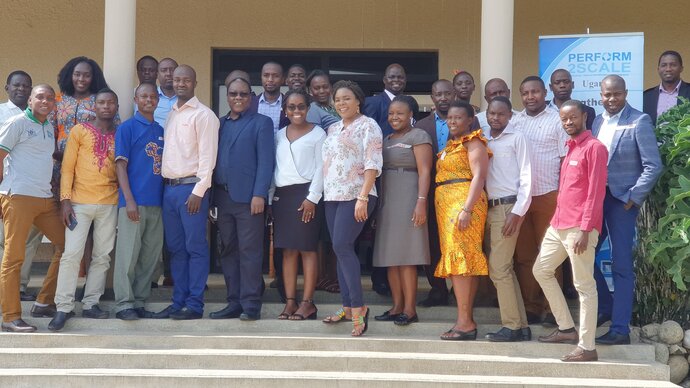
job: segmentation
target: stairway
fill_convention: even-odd
[[[421,322],[400,328],[389,322],[375,322],[372,317],[388,309],[386,298],[367,292],[365,296],[373,312],[369,330],[363,338],[350,338],[350,323],[326,325],[319,321],[280,321],[274,318],[283,310],[273,290],[268,290],[261,320],[252,322],[204,319],[195,321],[143,320],[126,322],[115,319],[95,320],[80,318],[80,309],[61,334],[47,331],[48,320],[27,317],[31,303],[24,303],[25,319],[40,328],[35,334],[0,333],[0,387],[205,387],[260,387],[278,384],[305,387],[350,387],[354,386],[398,387],[670,387],[668,366],[655,363],[653,346],[638,344],[598,348],[600,361],[593,363],[562,363],[558,358],[572,350],[572,345],[546,345],[535,341],[500,344],[480,340],[473,342],[440,341],[437,336],[452,326],[456,313],[455,306],[418,309]],[[479,338],[499,328],[498,308],[478,307],[475,311],[475,318],[479,325]],[[319,319],[339,308],[337,295],[317,292]],[[207,296],[206,313],[222,308],[223,288],[211,285]],[[148,308],[155,311],[166,308],[170,289],[157,289]],[[531,327],[534,338],[552,331],[536,325]],[[110,308],[113,302],[101,302],[102,309]]]

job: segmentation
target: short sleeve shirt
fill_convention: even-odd
[[[162,206],[163,180],[161,173],[161,165],[164,139],[162,126],[157,121],[150,122],[137,112],[134,117],[121,124],[116,133],[115,146],[115,160],[127,160],[127,172],[131,191],[138,206]],[[120,188],[119,193],[118,207],[125,207],[124,197]]]
[[[428,133],[422,129],[414,128],[411,131],[398,138],[391,138],[390,135],[385,137],[383,143],[383,168],[410,168],[415,169],[417,168],[415,155],[413,150],[414,146],[422,144],[427,144],[431,145],[432,141]]]

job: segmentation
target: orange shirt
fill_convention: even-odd
[[[114,159],[115,131],[106,135],[89,123],[80,123],[71,128],[66,144],[61,169],[60,200],[69,199],[74,203],[87,204],[117,205],[118,200],[118,187]]]

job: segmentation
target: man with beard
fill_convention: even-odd
[[[563,103],[571,99],[572,92],[574,88],[574,84],[570,72],[564,69],[557,69],[551,74],[549,87],[555,97],[548,103],[548,106],[558,112]],[[587,114],[586,125],[586,129],[592,130],[592,124],[596,116],[595,109],[586,105],[582,105]]]
[[[683,63],[681,55],[675,51],[669,50],[660,55],[658,63],[658,73],[661,79],[661,83],[657,86],[651,88],[644,91],[643,98],[643,111],[649,115],[654,125],[658,116],[674,106],[681,103],[678,97],[690,98],[690,84],[681,80],[681,75],[683,68]]]

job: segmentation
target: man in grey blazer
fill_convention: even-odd
[[[624,79],[616,75],[609,75],[601,82],[601,95],[605,112],[597,117],[593,124],[593,133],[609,150],[607,190],[604,205],[604,223],[598,249],[608,234],[611,247],[614,291],[612,296],[599,267],[595,266],[599,306],[598,326],[611,319],[611,325],[607,333],[596,339],[596,344],[630,344],[629,325],[631,319],[635,282],[632,250],[635,233],[636,220],[640,207],[655,185],[663,169],[651,117],[635,109],[626,103],[627,92]]]

